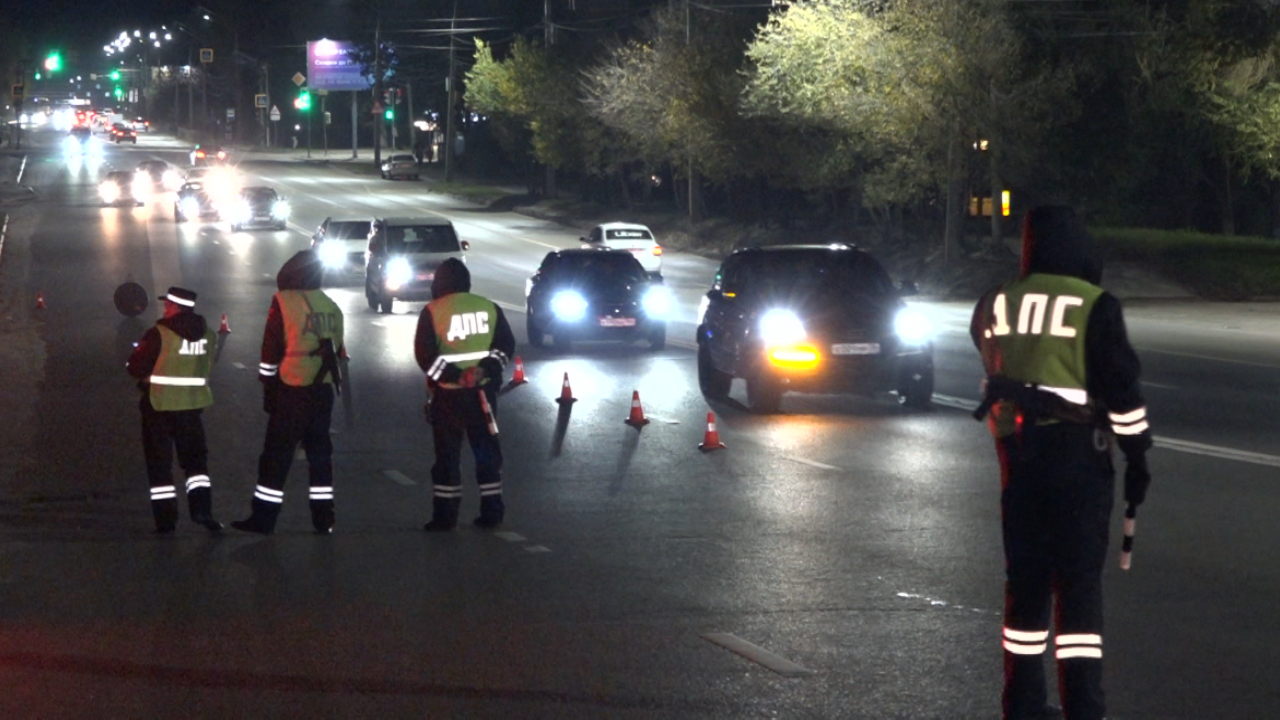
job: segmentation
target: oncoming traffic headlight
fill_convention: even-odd
[[[897,313],[894,319],[894,331],[903,342],[908,345],[924,345],[932,339],[933,333],[932,323],[927,315],[915,308],[904,308]]]
[[[100,184],[99,189],[100,195],[104,202],[109,203],[115,203],[120,197],[120,189],[116,182],[108,181]]]
[[[785,309],[775,308],[764,313],[759,320],[759,330],[762,340],[769,346],[778,346],[795,344],[804,339],[806,335],[804,326],[798,315],[793,311]]]
[[[180,203],[180,208],[183,216],[190,218],[198,217],[200,213],[200,203],[196,198],[190,197],[186,197]]]
[[[397,290],[412,280],[413,274],[413,269],[409,262],[406,258],[400,257],[391,260],[386,267],[385,283],[387,288],[393,290]]]
[[[285,200],[281,199],[274,202],[272,206],[272,213],[273,217],[283,220],[289,217],[291,210],[289,203]]]
[[[333,269],[338,269],[344,266],[346,259],[346,254],[343,247],[337,243],[323,242],[318,245],[317,251],[322,263],[326,268]]]
[[[564,291],[555,295],[551,301],[551,309],[558,319],[568,322],[580,321],[585,316],[588,305],[586,300],[580,293],[572,291]]]
[[[647,291],[642,299],[642,306],[646,314],[651,317],[658,318],[665,317],[670,311],[672,304],[670,292],[664,288],[656,287]]]

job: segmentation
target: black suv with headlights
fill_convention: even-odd
[[[699,381],[702,393],[710,399],[725,399],[735,376],[746,379],[748,402],[755,411],[777,412],[786,391],[819,393],[852,392],[867,394],[894,390],[902,404],[920,409],[930,405],[934,383],[932,334],[927,317],[906,305],[902,297],[916,292],[913,285],[895,286],[882,265],[869,254],[848,244],[779,246],[738,250],[723,262],[701,304],[696,338]]]

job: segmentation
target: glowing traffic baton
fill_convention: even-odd
[[[1129,504],[1126,509],[1124,514],[1122,547],[1119,558],[1119,565],[1122,570],[1129,570],[1131,566],[1131,561],[1135,530],[1136,526],[1136,508],[1133,504]]]

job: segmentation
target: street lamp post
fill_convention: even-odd
[[[197,6],[197,10],[202,13],[202,18],[206,21],[219,23],[233,32],[232,70],[232,106],[235,114],[233,127],[238,128],[241,116],[241,86],[238,32],[238,28],[234,25],[221,18],[203,6]],[[235,132],[233,137],[240,134]]]

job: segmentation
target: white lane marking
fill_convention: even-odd
[[[524,542],[527,538],[514,532],[508,531],[498,531],[493,533],[497,537],[509,542],[516,543]]]
[[[1194,359],[1228,363],[1253,367],[1272,368],[1276,368],[1280,366],[1274,363],[1266,363],[1250,361],[1230,359],[1198,354],[1173,351],[1144,349],[1144,352],[1151,353],[1158,353]]]
[[[541,545],[531,545],[524,548],[527,552],[534,553],[548,553],[552,551],[548,548]]]
[[[231,364],[237,369],[242,370],[243,370],[247,369],[245,365],[239,362],[235,362]]]
[[[383,470],[382,472],[383,476],[396,483],[406,486],[416,485],[416,482],[397,470]]]
[[[1179,386],[1169,385],[1167,384],[1157,383],[1144,380],[1141,382],[1142,386],[1147,387],[1151,387],[1165,389],[1179,389]]]
[[[496,301],[495,299],[494,304],[505,310],[523,314],[527,309],[525,305],[519,305],[502,301]]]
[[[1000,611],[985,610],[981,608],[973,607],[968,607],[956,604],[943,600],[920,594],[903,592],[897,592],[896,596],[903,599],[912,600],[920,600],[925,602],[932,607],[948,607],[963,611],[969,611],[979,613],[1000,615]]]
[[[21,185],[23,175],[27,166],[28,156],[24,154],[20,167],[16,177],[15,184]]]
[[[789,456],[783,456],[783,459],[820,469],[836,471],[842,470],[841,468],[819,462],[797,457]]]
[[[1280,467],[1280,456],[1236,449],[1153,435],[1154,446],[1173,451],[1272,467]],[[935,394],[933,398],[936,403],[967,411],[971,411],[977,407],[978,402],[965,399]]]
[[[731,651],[776,673],[785,677],[798,677],[815,674],[813,671],[767,650],[728,633],[703,633],[699,636],[708,641]]]
[[[1280,467],[1280,456],[1208,445],[1194,442],[1156,436],[1154,440],[1154,446],[1176,451],[1267,466]]]

